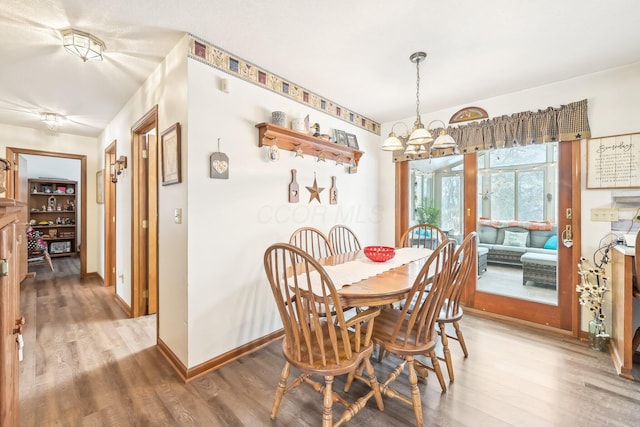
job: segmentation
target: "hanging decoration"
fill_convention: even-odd
[[[338,190],[336,184],[336,176],[332,176],[331,179],[332,184],[331,185],[329,195],[329,203],[333,205],[337,204],[338,202]]]
[[[229,179],[229,160],[228,156],[220,151],[220,138],[218,138],[218,151],[213,153],[210,157],[210,177],[214,179]]]
[[[291,181],[289,185],[289,192],[288,199],[289,203],[298,203],[299,201],[299,186],[296,179],[297,172],[295,168],[291,170],[292,177]]]
[[[306,186],[307,190],[310,192],[310,196],[309,203],[314,199],[316,199],[321,205],[320,194],[324,189],[325,188],[319,188],[317,184],[316,174],[314,172],[314,179],[313,186],[309,187],[310,186]]]

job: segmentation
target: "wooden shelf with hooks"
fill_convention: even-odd
[[[344,164],[351,164],[357,166],[361,157],[364,152],[333,142],[299,132],[283,127],[268,123],[261,123],[256,125],[259,130],[259,139],[258,143],[259,147],[277,145],[279,149],[296,152],[300,147],[305,155],[316,156],[323,152],[326,160],[333,160],[338,161],[340,158]]]

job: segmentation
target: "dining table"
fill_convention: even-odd
[[[344,307],[362,307],[383,306],[404,300],[413,286],[414,282],[433,250],[422,248],[397,248],[393,258],[384,262],[375,262],[366,257],[363,250],[331,256],[317,260],[323,267],[335,286]]]

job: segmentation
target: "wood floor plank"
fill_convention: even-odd
[[[155,315],[128,319],[114,300],[114,289],[102,287],[96,279],[80,281],[78,261],[71,258],[55,258],[55,272],[38,270],[35,278],[24,281],[21,287],[21,309],[27,321],[25,332],[25,358],[20,367],[20,426],[230,426],[316,426],[321,424],[323,397],[305,384],[284,396],[276,421],[268,418],[284,360],[279,340],[185,385],[156,347]],[[567,337],[507,323],[466,315],[460,323],[471,355],[465,359],[457,342],[450,342],[456,379],[443,394],[434,374],[419,383],[423,406],[425,425],[465,427],[540,426],[640,426],[640,383],[617,377],[609,354],[592,351],[584,342]],[[385,410],[381,413],[371,399],[348,426],[414,426],[415,420],[412,410],[400,401],[385,398]],[[379,381],[384,380],[398,360],[391,357],[373,363]],[[365,384],[356,382],[345,397],[351,401],[367,391]],[[406,373],[393,385],[400,390],[408,390]],[[333,385],[341,392],[345,377],[337,377]],[[335,404],[334,415],[336,419],[343,409]]]

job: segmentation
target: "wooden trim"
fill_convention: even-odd
[[[409,228],[409,205],[407,201],[409,200],[409,161],[395,162],[395,246],[399,247],[401,243],[401,238],[406,230]]]
[[[15,155],[22,154],[55,157],[80,160],[81,164],[80,180],[81,190],[81,212],[80,212],[82,244],[80,246],[80,278],[83,279],[87,278],[87,268],[86,264],[87,254],[87,180],[87,159],[86,155],[79,155],[75,154],[36,150],[14,147],[6,147],[7,159],[13,159]],[[12,177],[10,181],[15,182],[13,174],[6,174]],[[7,187],[9,191],[10,186]]]
[[[157,270],[158,266],[157,253],[157,240],[151,240],[157,233],[157,147],[149,147],[147,159],[143,159],[141,154],[144,148],[140,144],[140,136],[155,128],[155,134],[158,135],[158,105],[155,105],[140,119],[131,127],[132,167],[132,195],[131,254],[132,272],[131,291],[132,299],[131,304],[133,317],[147,314],[147,303],[144,297],[142,286],[157,289]],[[147,229],[143,228],[142,223],[143,219],[147,221]],[[156,337],[158,336],[159,322],[158,317]]]
[[[114,299],[116,303],[123,311],[127,316],[128,317],[132,317],[131,307],[117,294],[115,294]]]
[[[477,231],[477,217],[478,219],[477,204],[478,191],[477,188],[477,181],[478,161],[476,152],[463,155],[463,199],[463,232],[465,236],[473,231]],[[461,299],[465,304],[473,304],[478,277],[477,274],[470,274],[464,287]],[[471,271],[477,272],[477,256],[473,261],[474,265]]]
[[[105,286],[116,286],[116,245],[117,237],[116,233],[117,227],[116,206],[117,196],[117,186],[111,181],[109,172],[111,164],[115,163],[117,152],[117,141],[115,140],[104,150],[104,163],[105,175],[110,177],[104,180],[104,240],[104,283]]]
[[[167,360],[181,378],[183,382],[187,382],[188,369],[180,360],[164,341],[158,337],[157,342],[157,347],[160,352]]]
[[[284,336],[284,330],[280,329],[229,351],[192,368],[187,368],[163,341],[159,337],[157,346],[160,351],[174,368],[183,381],[187,383],[222,367],[225,365],[254,352],[280,338]]]

